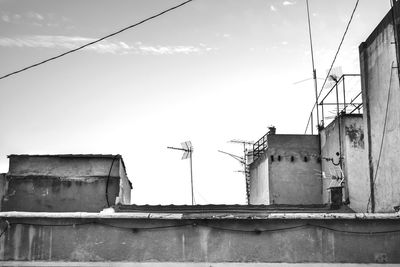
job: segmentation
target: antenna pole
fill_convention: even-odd
[[[190,155],[190,166],[191,182],[191,193],[192,201],[192,205],[194,205],[194,195],[193,182],[193,178],[192,163],[192,151],[191,147],[189,151]]]
[[[309,34],[310,44],[311,55],[312,63],[313,75],[315,91],[316,100],[315,101],[316,112],[317,120],[317,124],[319,127],[320,120],[319,122],[319,117],[318,98],[318,93],[317,76],[315,67],[314,56],[313,46],[312,37],[311,26],[310,17],[309,6],[309,2],[310,1],[306,0],[307,11],[308,25]],[[313,119],[312,117],[311,120]]]
[[[182,161],[184,159],[190,158],[190,169],[191,187],[191,202],[193,206],[195,203],[194,193],[193,182],[193,178],[192,161],[193,147],[190,141],[186,141],[186,142],[181,143],[182,148],[171,147],[167,147],[168,149],[172,149],[177,150],[184,151],[184,153],[182,157]]]

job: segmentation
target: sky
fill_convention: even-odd
[[[221,150],[242,156],[243,146],[228,142],[233,139],[256,141],[268,131],[268,126],[275,125],[278,134],[303,134],[315,99],[313,81],[298,82],[312,77],[312,72],[305,0],[196,0],[176,10],[90,47],[0,81],[0,172],[8,172],[8,154],[122,154],[132,186],[132,204],[191,204],[189,160],[181,160],[182,152],[167,149],[167,145],[179,147],[181,142],[190,140],[193,145],[193,173],[195,200],[197,204],[246,204],[245,182],[239,162],[217,150]],[[182,2],[175,0],[71,0],[0,0],[0,76],[64,52],[135,23]],[[317,76],[324,79],[356,2],[349,0],[309,0]],[[390,2],[379,0],[361,0],[336,63],[344,73],[359,73],[358,45],[366,39],[390,8]]]

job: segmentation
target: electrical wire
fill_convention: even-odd
[[[348,234],[353,234],[368,235],[372,235],[387,234],[396,233],[400,233],[400,229],[393,230],[377,231],[363,231],[365,232],[359,231],[353,231],[336,229],[325,226],[320,225],[308,224],[308,226],[310,226],[314,227],[331,231],[336,232]]]
[[[303,228],[317,228],[340,233],[346,234],[367,235],[391,234],[396,233],[400,233],[400,229],[389,230],[379,231],[354,231],[337,229],[326,226],[315,224],[309,224],[309,223],[281,228],[269,229],[261,229],[257,228],[253,229],[246,229],[230,228],[215,226],[207,224],[192,223],[188,223],[172,225],[163,226],[147,227],[124,227],[105,223],[97,221],[92,221],[88,222],[81,223],[61,224],[45,224],[23,223],[19,222],[13,223],[8,223],[7,226],[0,235],[0,237],[5,233],[7,229],[14,225],[27,225],[31,226],[54,227],[72,227],[93,224],[101,225],[125,230],[130,230],[134,233],[141,231],[161,230],[164,229],[179,228],[191,226],[194,228],[199,227],[203,227],[223,231],[246,233],[262,234],[263,233],[280,232]]]
[[[105,189],[105,196],[107,204],[107,207],[110,207],[110,204],[108,198],[108,192],[109,182],[111,174],[112,169],[115,161],[117,158],[120,158],[120,155],[118,154],[113,157],[111,165],[109,171],[106,182]]]
[[[336,61],[338,55],[341,49],[341,47],[347,34],[348,30],[353,19],[355,13],[357,9],[359,2],[359,0],[356,0],[356,2],[352,12],[350,18],[348,22],[344,33],[342,37],[336,52],[332,62],[330,66],[329,70],[325,78],[322,86],[319,93],[318,94],[317,98],[318,100],[322,93],[322,92],[327,81],[329,77],[331,71]],[[313,107],[310,113],[311,114],[314,109],[314,108],[318,108],[317,103],[314,103]],[[309,124],[310,118],[309,119],[305,132],[306,132]]]
[[[11,76],[22,72],[27,70],[57,59],[67,55],[78,51],[84,48],[92,45],[119,34],[125,31],[140,25],[146,22],[156,18],[169,12],[187,4],[195,0],[188,0],[179,4],[154,15],[134,24],[128,26],[124,28],[112,33],[88,43],[53,57],[47,59],[37,63],[7,74],[0,77],[0,80],[4,79]]]
[[[357,9],[359,2],[359,0],[357,0],[354,7],[349,20],[346,27],[345,31],[342,37],[339,45],[336,52],[333,60],[327,74],[325,78],[322,86],[318,95],[318,99],[322,93],[322,91],[329,77],[331,71],[334,65],[338,55],[341,49],[341,47],[347,34],[348,30],[353,19],[355,13]]]
[[[8,229],[10,228],[10,223],[6,220],[5,219],[6,226],[2,232],[0,234],[0,239],[7,230]]]
[[[372,187],[375,187],[375,185],[377,177],[380,164],[383,147],[385,134],[386,132],[386,128],[388,115],[389,105],[390,100],[391,88],[393,72],[393,68],[394,61],[392,61],[390,75],[388,90],[386,105],[385,115],[383,127],[382,132],[382,136],[380,146],[377,163],[374,176],[373,181]],[[371,203],[372,192],[370,192],[370,193],[367,205],[367,212],[369,211],[370,201]]]

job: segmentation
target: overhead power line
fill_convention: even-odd
[[[339,45],[336,52],[334,57],[327,74],[325,78],[322,86],[320,90],[317,98],[319,98],[321,95],[324,87],[329,77],[331,71],[335,63],[342,46],[342,45],[347,34],[349,28],[353,19],[355,13],[358,7],[359,1],[360,0],[357,0],[354,7],[349,20],[346,27],[345,31],[342,37]],[[314,103],[313,107],[311,111],[312,112],[316,107],[318,110],[318,103]],[[310,121],[310,118],[309,120],[306,128],[306,132]]]
[[[329,77],[331,71],[334,65],[341,48],[342,45],[346,36],[350,25],[353,19],[355,13],[357,9],[359,2],[359,0],[357,0],[353,9],[352,13],[348,22],[344,33],[341,39],[340,43],[336,52],[333,60],[330,67],[325,79],[318,95],[318,99],[319,98],[326,83]]]
[[[134,24],[128,26],[124,28],[112,33],[88,43],[53,57],[47,59],[37,63],[7,74],[0,77],[0,80],[4,79],[11,76],[22,72],[46,63],[57,59],[80,50],[87,47],[102,41],[111,37],[119,34],[125,31],[140,25],[146,22],[156,18],[169,12],[187,4],[195,0],[188,0],[184,2],[182,2],[182,3],[167,9],[143,20]]]

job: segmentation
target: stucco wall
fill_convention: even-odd
[[[2,198],[2,205],[1,210],[6,211],[58,211],[62,212],[71,211],[85,211],[96,212],[100,211],[109,205],[113,205],[117,202],[125,204],[130,204],[130,185],[120,156],[99,157],[81,156],[25,156],[13,155],[9,157],[10,163],[9,171],[6,177],[8,184],[7,190]]]
[[[268,138],[268,154],[270,163],[269,170],[269,176],[270,198],[271,203],[282,204],[318,204],[322,203],[322,184],[318,174],[321,170],[321,165],[319,159],[319,151],[318,136],[314,135],[270,135]]]
[[[0,211],[2,210],[2,206],[3,198],[6,193],[8,185],[8,183],[6,179],[6,175],[1,173],[0,174]]]
[[[268,148],[263,156],[258,159],[250,165],[251,174],[250,199],[252,204],[318,204],[322,203],[322,183],[318,175],[321,170],[321,165],[319,159],[319,151],[318,136],[308,135],[268,135]]]
[[[349,201],[352,209],[358,212],[366,212],[370,189],[369,188],[369,172],[367,158],[367,152],[365,148],[365,137],[363,127],[363,116],[358,114],[342,114],[339,118],[334,120],[325,128],[320,132],[321,138],[321,149],[322,161],[322,170],[324,174],[323,185],[323,203],[330,203],[330,197],[328,188],[331,182],[330,175],[334,174],[334,163],[338,165],[340,156],[342,157],[342,169],[345,179],[343,194],[343,201]],[[339,138],[339,124],[340,126],[340,132],[341,136]],[[333,162],[324,159],[333,159]],[[339,139],[341,142],[341,147],[339,144]]]
[[[92,176],[108,176],[112,164],[112,168],[110,176],[117,177],[119,176],[120,160],[116,157],[113,163],[113,158],[109,157],[105,158],[97,157],[89,158],[91,157],[76,157],[72,156],[68,157],[52,156],[47,157],[43,156],[15,156],[11,155],[9,158],[9,170],[8,174],[17,176],[30,175],[43,175],[54,176],[69,177]]]
[[[360,234],[341,232],[339,231],[356,231],[369,232],[399,229],[397,220],[247,220],[176,220],[166,219],[162,220],[152,219],[107,219],[91,221],[80,219],[9,219],[11,226],[0,239],[0,260],[12,260],[31,261],[35,260],[52,261],[91,261],[172,262],[284,262],[288,263],[301,262],[373,263],[377,262],[400,263],[400,254],[397,250],[400,246],[400,235],[391,233],[383,234]],[[292,229],[264,232],[260,230],[290,228]]]
[[[374,184],[375,211],[380,212],[386,212],[393,211],[393,207],[400,205],[400,122],[400,106],[399,104],[400,94],[398,74],[398,68],[391,69],[392,64],[396,68],[396,49],[394,43],[394,38],[392,22],[392,15],[390,11],[365,42],[360,45],[360,61],[362,80],[362,87],[364,107],[365,128],[367,133],[367,146],[368,152],[371,184]],[[398,2],[396,2],[397,24],[399,21],[399,17],[400,11]],[[382,149],[380,161],[379,156],[381,149],[381,143]],[[386,120],[386,129],[384,132],[384,126]],[[390,97],[388,98],[389,87],[390,89]],[[382,144],[382,135],[384,135],[384,140]]]
[[[362,116],[358,115],[346,115],[344,118],[344,123],[343,134],[344,138],[343,142],[344,158],[344,173],[347,183],[347,192],[349,199],[351,208],[357,212],[366,212],[366,209],[370,193],[369,182],[369,174],[367,152],[365,148],[364,129],[364,124]]]
[[[269,181],[268,174],[269,176],[268,165],[268,159],[266,159],[264,154],[259,158],[257,163],[251,165],[250,170],[250,204],[263,204],[267,205],[270,204],[269,197]]]
[[[107,177],[93,177],[65,178],[45,176],[6,176],[9,181],[7,192],[3,198],[2,211],[31,211],[44,212],[42,211],[52,212],[56,211],[63,212],[85,211],[92,212],[98,212],[107,207],[106,192]],[[115,177],[110,177],[108,184],[108,200],[111,206],[115,204],[116,196],[118,196],[120,179]]]

